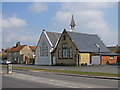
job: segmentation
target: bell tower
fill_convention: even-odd
[[[72,14],[72,19],[70,25],[70,31],[75,31],[75,26],[76,26],[73,15]]]

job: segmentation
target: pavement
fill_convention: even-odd
[[[116,65],[98,65],[84,66],[79,67],[65,66],[46,66],[32,65],[18,64],[13,64],[13,66],[22,67],[28,67],[37,68],[44,69],[57,70],[62,70],[73,71],[77,71],[90,72],[94,72],[105,73],[109,73],[118,74],[119,73],[120,74],[118,71],[120,67],[120,66]]]
[[[13,73],[11,74],[6,74],[6,70],[4,69],[2,73],[2,76],[3,88],[17,88],[15,87],[22,88],[26,88],[30,87],[31,88],[36,88],[34,87],[39,88],[118,88],[118,80],[104,79],[91,78],[83,77],[70,76],[64,75],[60,75],[52,73],[45,72],[41,71],[25,71],[17,70],[13,70]]]

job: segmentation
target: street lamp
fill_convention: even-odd
[[[98,49],[98,52],[100,52],[100,46],[97,44],[95,44]]]

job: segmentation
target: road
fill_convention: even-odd
[[[3,88],[118,88],[118,81],[116,80],[105,79],[89,78],[82,77],[70,76],[55,74],[41,71],[37,72],[39,71],[27,71],[13,70],[15,71],[11,74],[6,74],[4,73],[2,77],[2,81],[3,85],[2,83]]]

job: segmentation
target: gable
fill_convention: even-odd
[[[36,48],[40,48],[41,45],[42,47],[42,43],[45,42],[45,43],[48,47],[52,47],[49,40],[48,41],[48,36],[47,38],[44,30],[43,31],[40,36],[38,43]]]
[[[71,48],[75,49],[76,51],[77,48],[75,44],[74,44],[72,40],[67,33],[65,29],[61,35],[60,39],[59,39],[55,49],[54,49],[52,53],[56,52],[56,50],[59,51],[56,49],[62,49],[63,45],[64,44],[68,44],[68,47]],[[64,37],[64,36],[65,36],[66,37]],[[65,41],[64,39],[65,38]]]

